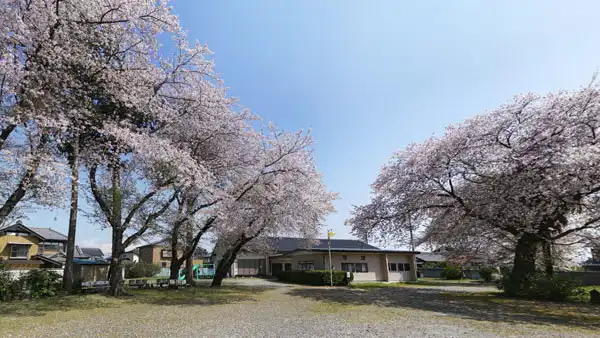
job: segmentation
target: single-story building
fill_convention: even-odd
[[[432,264],[441,264],[446,263],[447,260],[445,256],[439,253],[433,252],[422,252],[418,254],[417,254],[416,258],[417,264],[419,268],[423,266],[423,265],[427,263]]]
[[[354,281],[405,281],[417,279],[416,264],[416,255],[420,252],[397,250],[384,250],[358,240],[350,239],[331,239],[331,265],[334,270],[338,270],[354,272]],[[275,276],[279,271],[288,270],[330,270],[329,258],[328,239],[320,239],[311,242],[303,238],[283,237],[272,237],[268,239],[270,249],[266,253],[255,253],[247,252],[240,254],[231,267],[230,276]]]

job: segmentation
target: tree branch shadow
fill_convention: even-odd
[[[559,303],[505,298],[496,293],[456,292],[428,288],[391,287],[374,289],[326,288],[300,288],[290,289],[287,293],[292,296],[302,297],[320,301],[337,303],[343,305],[374,305],[382,307],[412,309],[422,310],[442,313],[462,318],[482,321],[497,322],[540,324],[544,325],[551,324],[571,327],[594,328],[600,328],[600,306],[592,304],[578,303]]]

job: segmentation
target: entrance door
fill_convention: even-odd
[[[285,263],[285,271],[293,270],[292,269],[292,264],[290,263]]]
[[[239,259],[238,262],[237,269],[238,267],[237,275],[242,276],[255,276],[259,274],[259,272],[260,264],[258,259]]]
[[[282,263],[272,263],[271,266],[271,273],[274,277],[275,276],[284,269]]]

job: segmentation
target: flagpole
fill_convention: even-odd
[[[331,246],[331,241],[330,243],[332,231],[331,229],[328,229],[328,251],[329,257],[330,275],[330,284],[333,288],[333,270],[332,265]]]

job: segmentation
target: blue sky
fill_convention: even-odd
[[[221,1],[175,0],[173,5],[191,39],[206,43],[213,50],[217,69],[242,105],[287,130],[312,129],[319,169],[324,172],[329,188],[340,193],[341,199],[336,202],[338,212],[329,217],[327,226],[334,229],[339,237],[349,237],[349,230],[343,224],[352,205],[368,202],[371,182],[392,153],[411,142],[419,142],[434,134],[440,134],[447,125],[496,107],[520,92],[546,92],[561,89],[573,89],[588,83],[600,64],[600,41],[597,22],[600,5],[598,1],[467,1],[351,1],[333,0],[275,1],[243,0]],[[81,219],[77,238],[80,243],[94,245],[110,244],[110,233]],[[30,216],[28,223],[37,226],[48,226],[66,232],[68,217],[67,211],[42,212]]]

